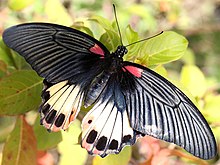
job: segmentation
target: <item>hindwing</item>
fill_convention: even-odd
[[[131,145],[135,143],[136,137],[139,133],[137,131],[133,130],[130,124],[129,120],[129,116],[126,110],[126,103],[123,95],[119,85],[115,80],[114,76],[111,76],[108,81],[108,82],[94,106],[91,110],[87,113],[82,122],[82,147],[86,148],[90,154],[95,154],[100,155],[102,158],[111,153],[119,153],[125,145]]]
[[[80,85],[68,84],[68,81],[63,81],[59,83],[55,84],[49,84],[48,82],[44,81],[44,88],[45,88],[42,93],[43,102],[39,110],[41,114],[41,124],[43,124],[49,131],[53,131],[55,132],[60,130],[61,129],[66,130],[69,126],[71,122],[75,119],[78,114],[80,110],[84,94],[84,91]]]

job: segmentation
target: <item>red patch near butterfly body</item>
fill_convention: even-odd
[[[96,44],[88,50],[90,50],[90,51],[96,54],[98,54],[102,56],[104,56],[104,51]]]
[[[143,70],[134,66],[131,66],[127,65],[129,66],[124,66],[125,70],[129,71],[130,73],[139,78],[140,78],[143,71]]]

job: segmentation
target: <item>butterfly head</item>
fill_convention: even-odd
[[[126,54],[127,54],[128,51],[126,47],[124,46],[118,46],[115,52],[114,53],[115,56],[119,58],[121,58]]]
[[[109,71],[113,73],[115,73],[119,70],[121,70],[121,67],[123,63],[123,57],[128,51],[126,47],[124,46],[118,46],[116,50],[116,51],[111,54],[112,55],[111,58],[110,63],[111,63]]]

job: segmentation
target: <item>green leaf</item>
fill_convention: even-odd
[[[113,28],[111,22],[107,19],[103,17],[96,15],[94,16],[92,16],[92,17],[88,19],[88,21],[92,21],[97,23],[105,29],[105,30],[109,30],[113,31]]]
[[[8,3],[9,8],[13,10],[18,11],[23,9],[31,5],[32,3],[33,5],[34,0],[9,0]]]
[[[16,52],[15,51],[11,51],[13,63],[13,66],[18,70],[26,69],[30,69],[31,68],[29,64],[27,63],[23,57]]]
[[[23,71],[19,71],[13,72],[10,76],[3,78],[0,82],[0,115],[15,115],[24,113],[33,109],[36,109],[39,105],[41,101],[40,94],[41,96],[42,86],[42,79],[33,71],[25,70],[21,70]]]
[[[33,127],[34,131],[37,141],[37,146],[38,150],[46,150],[56,147],[58,143],[60,143],[62,141],[62,137],[61,132],[48,132],[46,128],[41,125],[40,124],[40,118],[39,115],[35,122]]]
[[[163,65],[158,65],[158,66],[153,69],[153,70],[162,76],[166,78],[168,77],[168,75],[167,71]]]
[[[78,143],[78,138],[81,132],[80,121],[76,119],[73,123],[68,129],[67,131],[62,131],[62,134],[63,140],[58,146],[59,153],[61,154],[59,165],[65,165],[70,163],[71,162],[75,162],[72,164],[83,165],[84,165],[88,155],[86,150],[82,148],[81,147]]]
[[[8,138],[6,142],[4,147],[3,152],[2,164],[13,165],[25,165],[30,164],[32,165],[37,164],[36,155],[37,157],[37,148],[36,139],[33,132],[32,127],[25,121],[24,117],[18,117],[14,129]]]
[[[4,61],[0,60],[0,81],[2,77],[3,78],[7,73],[7,65]]]
[[[121,45],[119,36],[118,35],[118,34],[113,31],[109,30],[106,30],[107,32],[103,34],[100,38],[100,42],[102,42],[107,48],[110,52],[114,52],[119,44],[120,45]]]
[[[13,66],[14,63],[13,62],[12,54],[11,54],[10,50],[4,43],[2,39],[0,41],[0,60],[4,61],[7,65],[9,65]]]
[[[167,63],[178,59],[185,53],[188,43],[188,42],[185,37],[182,36],[176,33],[171,31],[168,31],[158,36],[143,42],[144,43],[136,44],[139,48],[139,50],[138,54],[130,54],[133,52],[128,52],[128,57],[132,57],[132,55],[135,56],[138,61],[142,64],[149,66]],[[134,60],[129,58],[128,58],[128,60]]]
[[[196,96],[201,98],[205,93],[207,89],[207,86],[204,74],[203,74],[197,66],[193,65],[187,65],[183,67],[181,73],[181,77],[180,82],[191,92],[194,97],[196,97]]]
[[[45,4],[45,13],[47,14],[49,22],[51,22],[59,24],[68,26],[72,24],[72,22],[73,22],[71,17],[66,10],[62,4],[59,0],[47,0]]]
[[[7,73],[7,65],[4,61],[0,60],[0,71],[5,73],[6,71]]]
[[[79,30],[93,37],[94,37],[93,34],[93,33],[89,28],[84,26],[84,22],[75,22],[71,27],[75,29]]]
[[[0,60],[4,61],[8,66],[15,68],[18,70],[24,68],[29,67],[29,66],[25,61],[23,57],[19,55],[14,51],[13,51],[6,46],[3,41],[4,40],[0,40]]]
[[[16,119],[15,117],[7,116],[1,116],[0,119],[0,142],[4,142],[8,135],[10,134],[14,127]]]
[[[102,158],[98,156],[94,157],[93,161],[93,165],[126,165],[128,164],[131,157],[131,146],[126,146],[119,154],[115,155],[116,154],[111,154],[104,158]]]
[[[138,33],[133,30],[129,24],[125,30],[125,35],[127,40],[127,44],[129,44],[139,40],[139,38]]]
[[[99,40],[101,42],[107,47],[110,52],[111,52],[115,51],[118,46],[121,45],[120,39],[117,31],[115,31],[110,21],[100,16],[93,16],[87,21],[91,21],[96,23],[102,27],[105,31],[106,32],[102,34]]]
[[[126,45],[129,44],[133,43],[139,40],[139,38],[138,33],[133,30],[129,24],[125,30],[125,35],[127,40]],[[137,44],[133,44],[135,45],[132,45],[128,47],[128,51],[129,53],[124,56],[123,59],[128,61],[132,61],[134,62],[137,57],[136,56],[138,53],[140,49],[139,45],[138,47]]]

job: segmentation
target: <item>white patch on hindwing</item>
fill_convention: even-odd
[[[58,83],[51,86],[44,90],[42,96],[44,99],[44,101],[40,108],[41,116],[41,122],[48,130],[53,131],[59,131],[61,129],[67,129],[72,121],[75,119],[80,109],[82,103],[83,95],[84,94],[80,86],[78,85],[70,84],[69,85],[67,81],[63,81],[63,82]]]
[[[127,113],[125,110],[119,110],[113,101],[105,100],[104,102],[100,101],[90,110],[84,118],[82,122],[82,140],[81,144],[83,148],[87,149],[88,152],[93,155],[100,155],[102,158],[111,153],[119,153],[125,145],[133,145],[136,140],[136,134],[130,126],[130,125]]]

